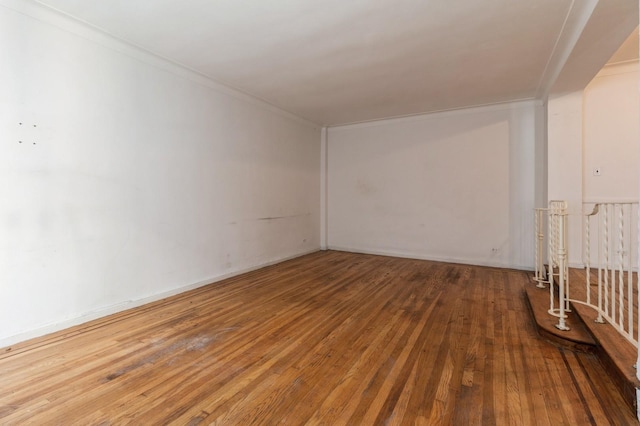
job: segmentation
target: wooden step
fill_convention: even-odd
[[[597,313],[593,308],[579,303],[571,303],[571,308],[566,323],[570,327],[570,331],[561,331],[554,326],[558,323],[558,318],[549,314],[549,288],[537,288],[534,281],[530,286],[525,286],[525,295],[531,310],[532,316],[540,335],[552,343],[576,351],[596,353],[603,367],[603,372],[612,379],[631,408],[636,409],[636,389],[640,387],[640,382],[636,376],[635,364],[637,356],[637,349],[614,329],[611,325],[596,323]],[[577,300],[585,300],[586,290],[586,276],[584,270],[570,269],[570,290],[571,298]]]
[[[595,341],[580,319],[572,312],[567,313],[568,317],[566,321],[571,330],[565,331],[559,330],[556,326],[558,323],[558,318],[549,314],[548,312],[550,300],[548,288],[539,288],[533,284],[525,287],[525,294],[534,320],[539,334],[544,338],[554,344],[573,350],[582,352],[595,353],[597,350]]]
[[[596,311],[589,307],[579,304],[573,304],[573,308],[578,316],[580,317],[596,341],[597,354],[606,372],[613,380],[630,406],[635,408],[636,402],[636,388],[640,387],[640,383],[636,377],[636,372],[634,365],[636,362],[637,352],[636,348],[623,337],[618,334],[609,324],[601,324],[595,322],[597,315]]]
[[[598,351],[597,353],[603,366],[623,394],[624,398],[633,407],[637,406],[636,389],[640,387],[640,382],[636,376],[635,364],[637,359],[637,350],[634,345],[621,335],[610,325],[596,322],[597,312],[593,308],[577,303],[572,303],[572,308],[581,319],[596,342]],[[570,289],[572,299],[585,300],[586,296],[586,274],[584,270],[576,269],[570,269]],[[592,293],[596,291],[597,286],[593,286]]]

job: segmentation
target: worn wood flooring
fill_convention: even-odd
[[[592,354],[576,353],[550,345],[537,335],[523,299],[523,285],[533,285],[528,272],[328,251],[301,257],[3,350],[0,354],[0,424],[182,424],[307,424],[542,425],[635,424],[635,418]]]
[[[586,326],[597,343],[598,355],[601,362],[622,393],[626,401],[634,407],[637,403],[636,389],[640,387],[640,383],[637,379],[635,365],[637,361],[638,349],[608,323],[601,324],[596,322],[597,311],[589,306],[571,302],[572,308],[574,312]],[[570,269],[570,275],[571,299],[587,301],[586,273],[585,269]],[[625,331],[632,334],[637,338],[638,318],[637,289],[635,285],[631,288],[632,318],[631,324],[628,323],[627,311],[625,310],[622,323]],[[616,305],[611,306],[615,298],[609,297],[612,293],[607,289],[608,297],[603,297],[603,301],[609,301],[608,311],[613,313],[612,317],[616,321],[620,321],[619,310],[619,275],[615,271],[611,280],[615,285],[617,293],[615,299]],[[597,305],[598,301],[597,280],[597,271],[592,271],[589,289],[591,303]],[[628,287],[624,286],[623,291],[623,306],[628,306]],[[637,273],[631,275],[632,282],[637,283]],[[630,278],[625,273],[625,279]],[[577,322],[573,321],[570,326]]]

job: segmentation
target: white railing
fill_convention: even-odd
[[[566,321],[566,312],[570,310],[569,297],[567,250],[567,203],[563,201],[551,201],[548,208],[539,208],[535,210],[536,252],[534,280],[538,283],[537,287],[545,287],[545,283],[549,285],[550,307],[548,312],[559,319],[556,327],[561,330],[569,330]],[[547,251],[548,272],[544,264],[544,251],[545,247]],[[545,237],[545,227],[548,231]],[[556,287],[559,291],[556,297]]]
[[[545,246],[545,232],[548,215],[548,208],[535,208],[535,241],[536,245],[535,250],[535,262],[534,281],[538,282],[537,288],[545,288],[545,284],[549,283],[546,269],[544,256]]]
[[[593,307],[598,313],[597,322],[608,322],[623,336],[638,348],[638,333],[640,326],[638,311],[638,282],[637,278],[638,240],[638,202],[624,202],[622,203],[585,203],[583,257],[586,270],[586,300],[576,301]],[[597,293],[592,295],[592,285],[597,285]],[[593,276],[593,270],[597,270],[597,276]]]
[[[538,288],[549,284],[550,298],[550,313],[560,319],[556,327],[563,331],[569,329],[565,321],[570,302],[584,304],[596,310],[597,314],[596,322],[608,323],[637,348],[636,375],[640,381],[640,317],[638,309],[640,305],[640,284],[638,280],[638,266],[640,262],[640,211],[638,202],[620,202],[616,203],[600,202],[583,203],[584,221],[583,260],[586,271],[585,295],[584,300],[571,299],[569,289],[567,258],[567,203],[562,201],[552,201],[547,208],[540,208],[535,210],[536,252],[534,280],[538,282]],[[545,268],[543,252],[546,247],[548,257],[548,272]],[[555,296],[554,283],[558,288],[558,308],[555,307]],[[638,417],[640,420],[640,387],[637,391],[638,402]],[[547,228],[547,236],[543,233]]]

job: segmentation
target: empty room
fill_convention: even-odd
[[[634,367],[638,352],[638,199],[640,194],[638,4],[635,0],[430,1],[190,0],[0,0],[0,425],[230,424],[394,424],[451,425],[637,424],[638,381]]]

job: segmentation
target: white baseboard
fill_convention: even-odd
[[[214,276],[196,283],[159,293],[143,298],[135,300],[131,300],[86,313],[70,319],[23,332],[19,334],[0,339],[0,348],[4,348],[34,338],[39,337],[56,332],[91,321],[134,308],[201,287],[259,269],[319,251],[319,249],[315,249],[306,251],[274,260],[262,263],[225,274]]]
[[[393,250],[374,250],[357,248],[340,246],[329,246],[327,249],[332,250],[366,254],[406,258],[450,263],[503,268],[533,271],[533,267],[529,265],[517,265],[509,264],[504,262],[492,261],[484,259],[478,259],[457,257],[443,256]]]

